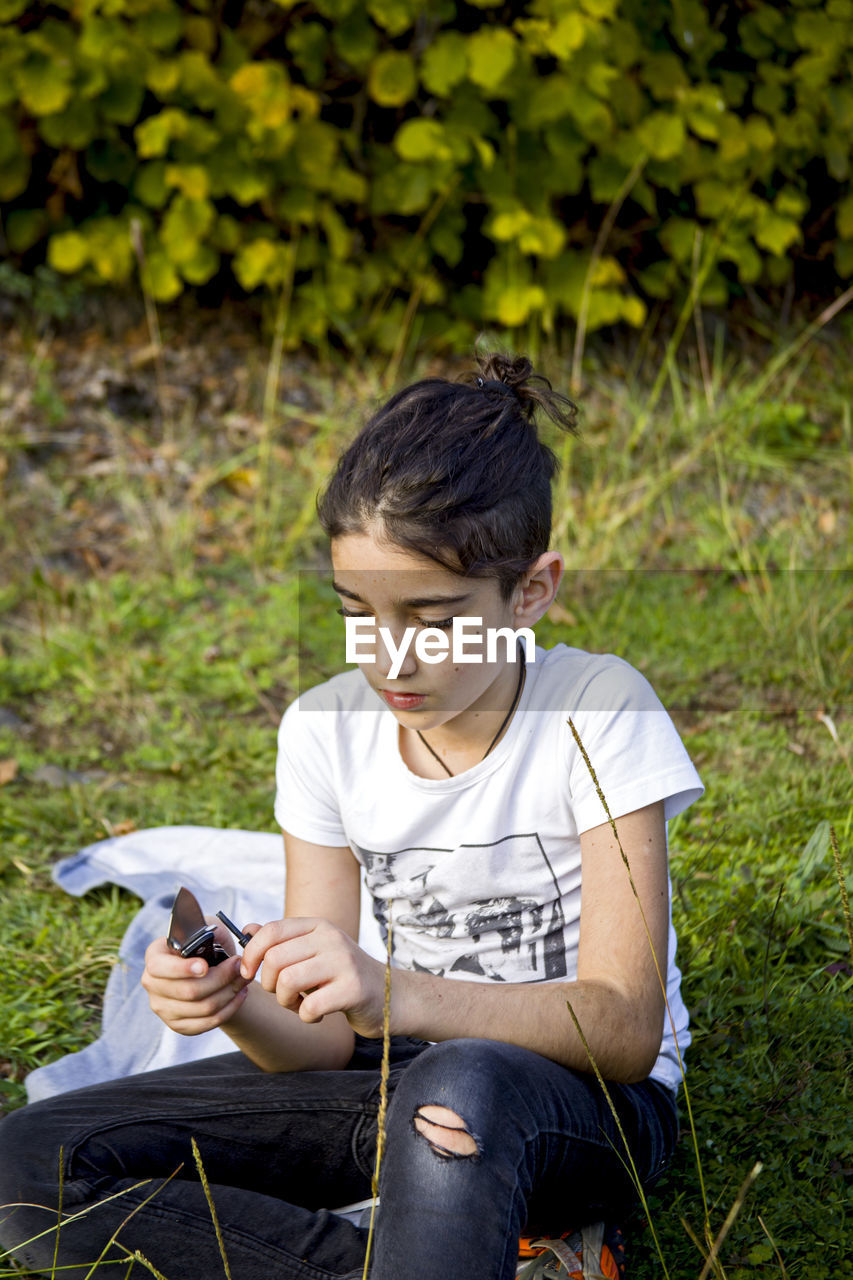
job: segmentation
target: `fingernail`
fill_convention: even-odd
[[[204,972],[204,963],[201,961],[197,961],[192,964],[191,968],[191,972],[199,975]]]
[[[249,979],[251,975],[248,969],[244,965],[240,965],[240,975],[245,979]]]

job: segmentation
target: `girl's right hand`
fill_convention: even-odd
[[[184,1035],[197,1035],[224,1024],[238,1011],[246,998],[251,983],[240,976],[240,957],[232,954],[218,965],[211,967],[200,957],[182,957],[170,948],[165,938],[160,938],[150,944],[146,951],[145,966],[141,981],[147,993],[152,1010],[173,1030]],[[228,950],[233,951],[231,937],[218,929],[216,940]]]

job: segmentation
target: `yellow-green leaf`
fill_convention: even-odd
[[[525,322],[534,311],[540,311],[545,307],[547,300],[543,288],[535,285],[509,285],[498,294],[496,312],[499,322],[508,327],[515,327]]]
[[[590,286],[597,288],[601,288],[624,283],[626,278],[624,270],[616,258],[609,256],[604,256],[597,259],[593,266],[590,278]]]
[[[90,260],[100,278],[111,283],[120,283],[128,279],[133,269],[133,254],[129,231],[125,223],[105,217],[94,220],[87,225],[87,236]]]
[[[791,186],[785,186],[778,193],[773,202],[774,210],[783,217],[789,217],[795,220],[801,220],[809,207],[809,200],[807,195]]]
[[[487,91],[494,91],[513,68],[516,59],[517,43],[512,33],[502,27],[482,28],[470,36],[467,43],[468,74],[471,81]]]
[[[331,204],[324,204],[321,209],[320,216],[320,223],[323,228],[332,258],[339,262],[346,260],[350,254],[352,247],[352,233],[336,209]]]
[[[259,238],[241,247],[233,259],[233,268],[236,278],[243,289],[249,293],[264,283],[273,284],[280,280],[279,257],[277,245],[269,239]]]
[[[691,220],[676,217],[670,219],[664,224],[659,237],[662,245],[674,260],[682,263],[691,261],[693,257],[696,237],[698,229],[697,224]]]
[[[275,130],[285,124],[290,117],[292,108],[290,82],[285,69],[276,62],[268,60],[244,63],[231,77],[230,86],[251,112],[255,122],[266,129]]]
[[[528,210],[519,206],[498,212],[493,218],[488,228],[489,234],[496,240],[502,242],[514,241],[529,225],[531,221],[531,215]]]
[[[686,137],[684,124],[679,116],[660,111],[654,111],[637,125],[637,136],[641,145],[654,159],[663,160],[672,159],[682,151]]]
[[[49,145],[58,149],[66,146],[78,151],[84,149],[92,140],[95,135],[97,127],[95,110],[92,103],[78,97],[70,102],[64,110],[55,114],[42,117],[38,126],[40,135]]]
[[[80,270],[87,262],[89,258],[89,248],[86,240],[78,231],[68,231],[55,234],[50,239],[48,245],[47,260],[49,265],[55,270],[64,274],[72,274]]]
[[[39,57],[29,59],[26,63],[13,69],[13,78],[24,106],[31,115],[40,117],[61,111],[67,106],[72,92],[70,67]]]
[[[180,264],[180,272],[184,279],[192,285],[199,286],[213,278],[219,268],[220,260],[218,253],[208,245],[198,244],[195,253]]]
[[[370,96],[378,105],[388,107],[402,106],[413,98],[416,89],[417,79],[413,60],[407,53],[394,51],[387,51],[380,54],[371,65],[368,77],[368,89]]]
[[[647,312],[646,306],[642,300],[635,296],[630,296],[624,299],[622,314],[627,323],[633,327],[639,328],[645,323]]]
[[[420,72],[422,81],[428,92],[445,97],[450,95],[453,89],[465,79],[467,71],[466,39],[459,32],[444,32],[435,39],[425,51],[421,64]]]
[[[368,0],[367,7],[369,13],[378,26],[387,31],[392,38],[400,35],[411,27],[415,15],[416,5],[407,0]]]
[[[839,236],[843,239],[848,240],[853,240],[853,195],[850,195],[841,200],[838,206],[836,216],[837,228]]]
[[[559,59],[567,60],[585,43],[589,25],[583,15],[577,12],[569,12],[560,17],[553,29],[546,37],[546,42],[549,52]]]
[[[43,237],[48,229],[48,218],[43,210],[28,210],[18,209],[8,213],[5,226],[6,236],[9,246],[14,253],[23,253],[27,251]]]
[[[520,250],[524,253],[531,253],[549,259],[555,258],[563,250],[566,240],[566,233],[564,227],[554,219],[549,217],[539,217],[531,220],[528,226],[521,231],[518,242]]]
[[[170,302],[182,292],[183,286],[180,278],[173,264],[162,250],[153,250],[146,258],[142,275],[143,289],[158,302]]]
[[[595,19],[600,20],[614,16],[618,6],[618,0],[581,0],[581,6],[585,12]]]
[[[413,162],[429,160],[447,160],[452,158],[453,152],[447,141],[445,126],[440,122],[433,119],[420,118],[406,121],[397,132],[393,142],[394,149],[402,159]]]
[[[8,201],[14,199],[27,189],[31,168],[29,157],[19,151],[16,155],[4,160],[0,167],[0,201]]]
[[[149,65],[146,72],[146,84],[155,96],[161,99],[168,97],[177,89],[180,79],[181,70],[179,61],[175,59],[158,59]]]
[[[165,181],[171,187],[176,188],[189,198],[195,200],[201,200],[206,198],[210,191],[210,179],[207,171],[202,165],[167,165],[165,172]]]
[[[334,25],[331,35],[332,44],[339,55],[355,69],[361,70],[367,66],[376,53],[378,42],[376,30],[364,13],[357,13]]]
[[[853,239],[836,241],[834,252],[834,261],[839,274],[844,279],[849,279],[853,274]]]
[[[755,233],[756,244],[777,256],[783,255],[796,242],[802,237],[799,225],[790,219],[783,217],[769,209],[761,219]]]
[[[214,205],[207,199],[191,199],[183,195],[176,194],[164,216],[160,233],[161,242],[170,260],[181,268],[195,256],[200,241],[205,237],[213,222],[215,215]]]
[[[133,183],[133,191],[137,198],[150,208],[160,209],[167,203],[170,192],[166,179],[167,166],[161,159],[144,164],[137,170]]]
[[[150,117],[138,125],[134,131],[138,154],[142,159],[165,155],[172,139],[185,136],[189,127],[189,120],[184,112],[175,108],[169,108],[156,115]]]

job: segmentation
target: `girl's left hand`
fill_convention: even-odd
[[[318,1023],[327,1013],[343,1012],[354,1031],[368,1039],[382,1036],[385,976],[385,966],[362,951],[349,935],[326,920],[313,918],[289,918],[266,924],[257,930],[243,953],[240,975],[251,980],[262,964],[261,985],[274,994],[280,1006],[295,1011],[304,1023]]]

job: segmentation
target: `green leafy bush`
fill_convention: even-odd
[[[141,268],[149,293],[168,302],[188,286],[281,291],[289,301],[288,342],[323,341],[331,334],[393,348],[417,316],[422,336],[466,337],[482,323],[516,327],[533,320],[548,333],[567,315],[589,329],[621,322],[642,325],[651,300],[683,297],[692,287],[706,304],[721,303],[745,288],[780,286],[801,262],[800,287],[818,270],[823,282],[853,276],[853,195],[851,187],[853,0],[743,0],[721,7],[685,0],[533,0],[513,5],[487,0],[256,0],[224,8],[203,0],[56,0],[50,6],[0,0],[0,187],[6,255],[21,267],[46,259],[53,271],[121,284]]]

